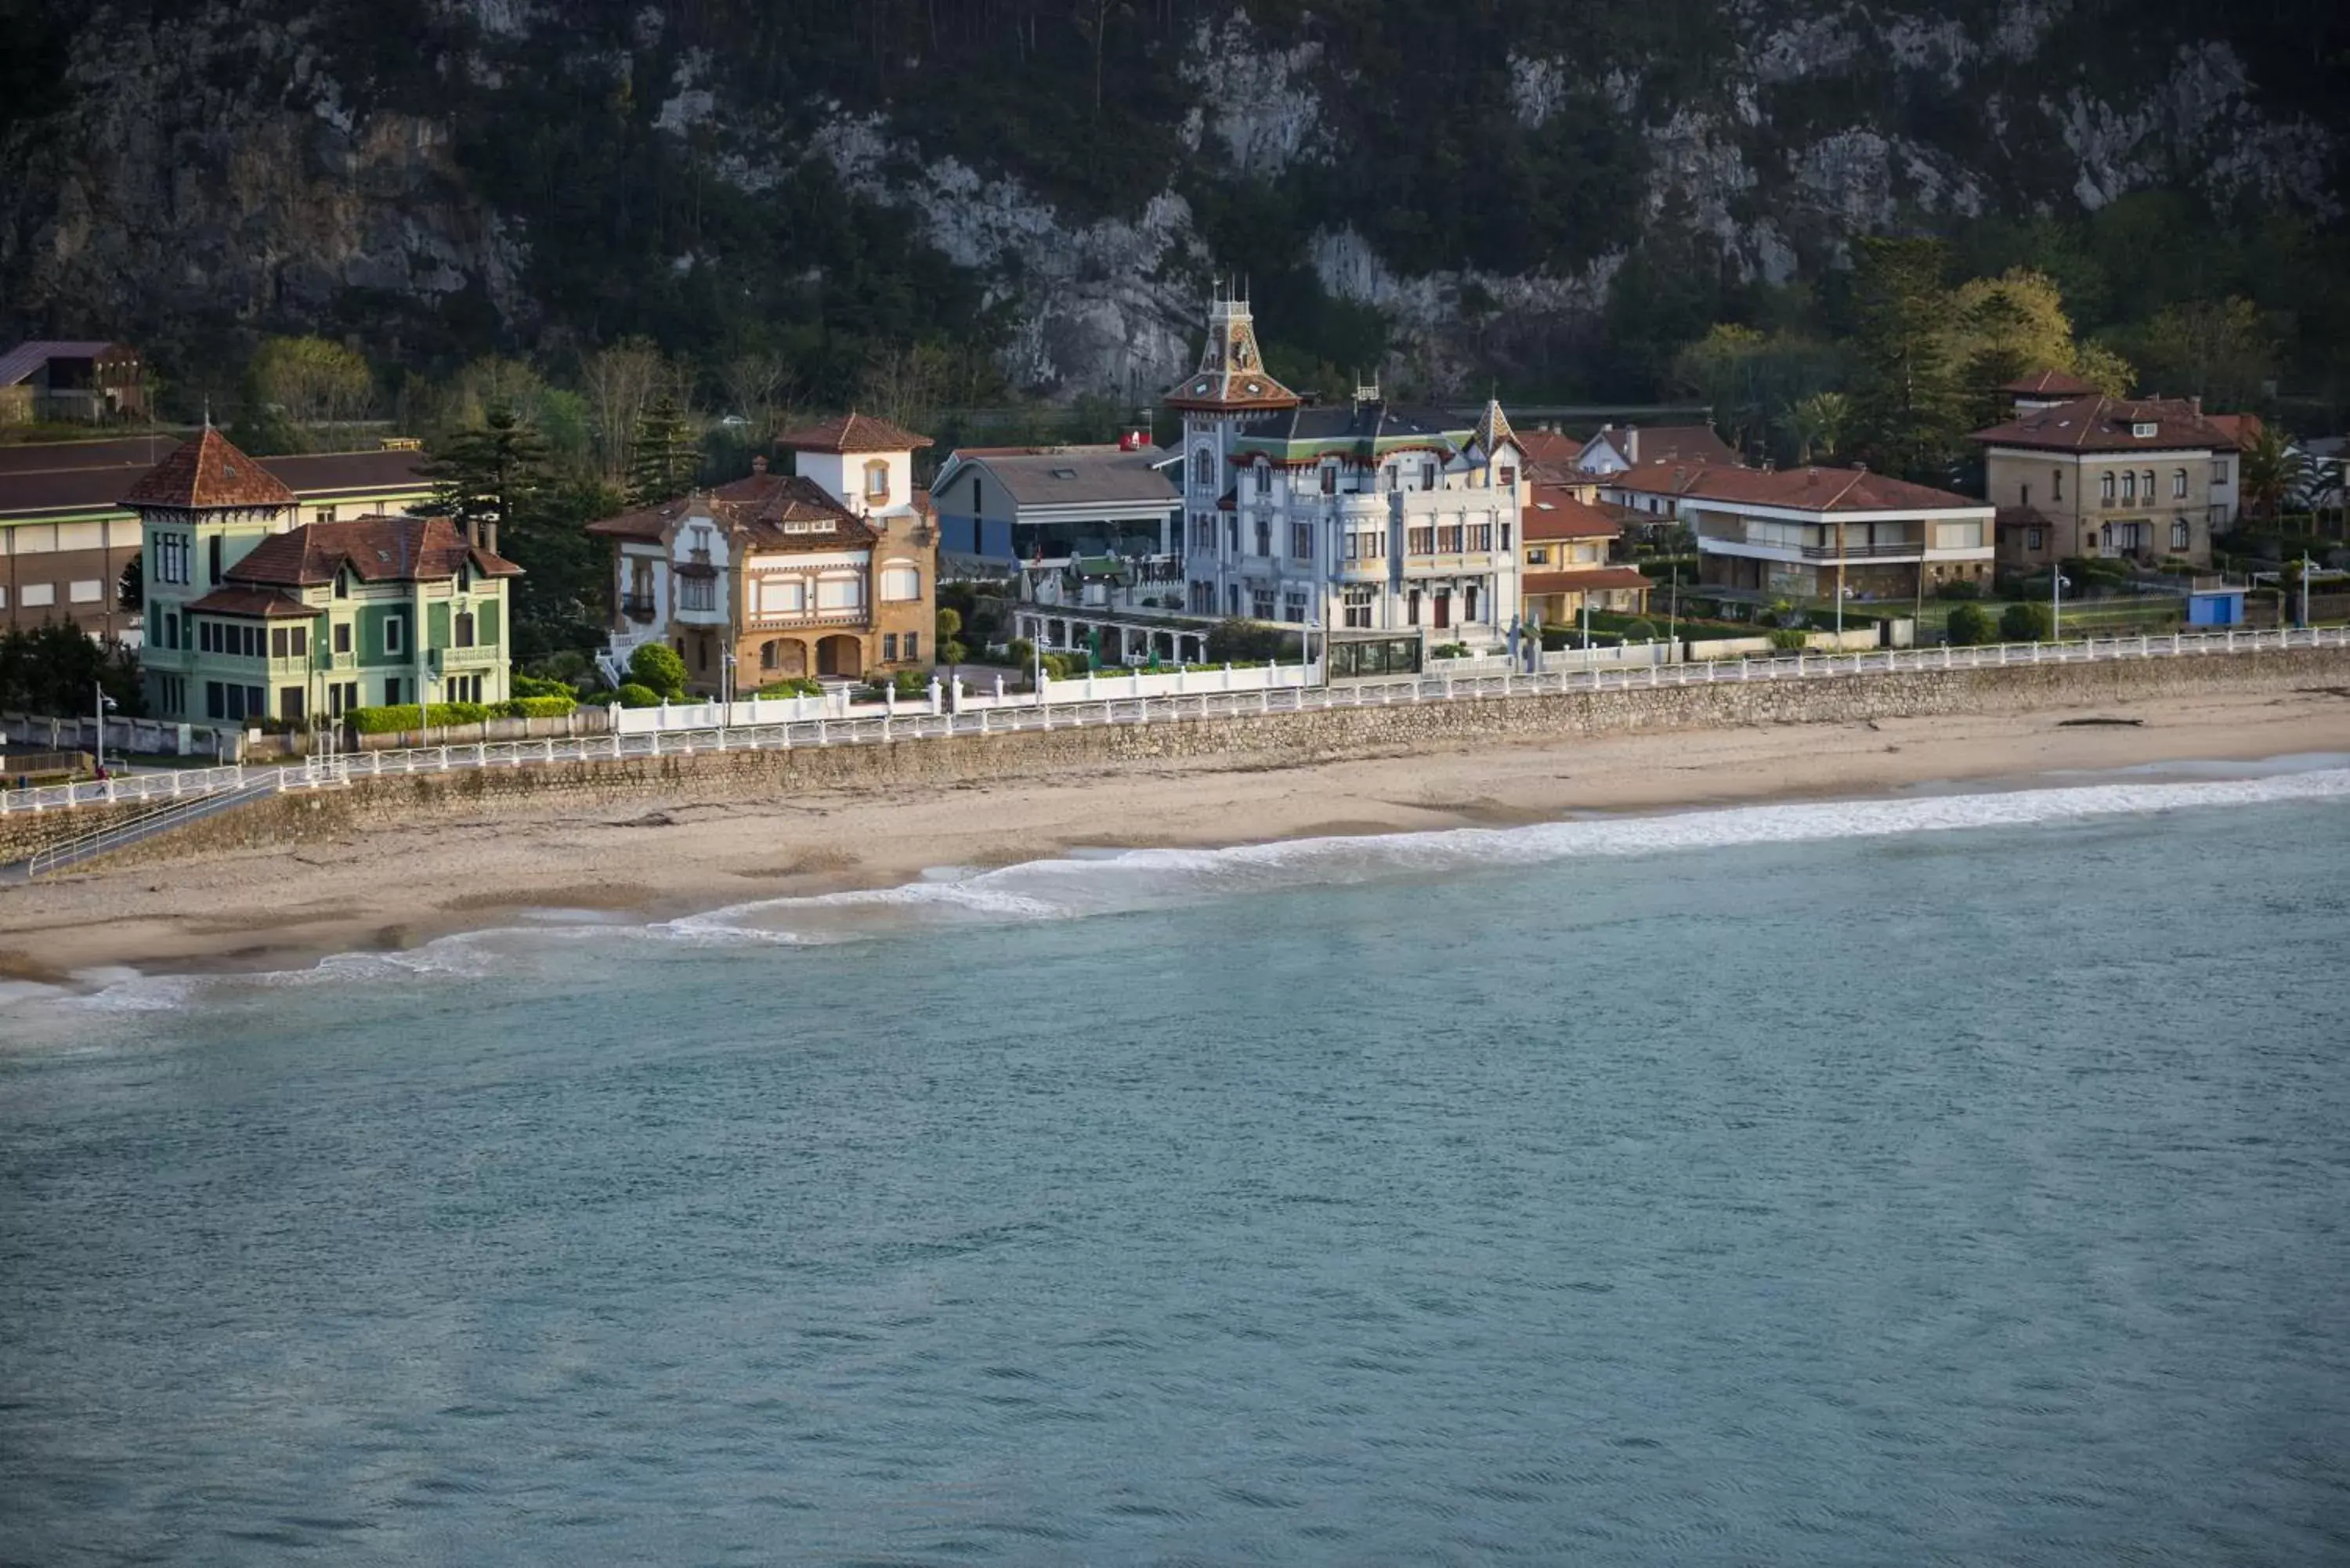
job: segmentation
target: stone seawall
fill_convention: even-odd
[[[443,816],[475,820],[510,811],[748,801],[820,791],[890,791],[1093,774],[1127,767],[1275,767],[1503,742],[1780,723],[1851,723],[1873,719],[2066,710],[2174,697],[2279,692],[2350,683],[2350,649],[2214,656],[1671,686],[1036,732],[930,741],[482,769],[357,780],[349,788],[289,794],[211,817],[111,856],[108,864],[322,840]],[[96,821],[87,811],[0,821],[0,857],[30,853],[26,829],[51,825],[78,834]]]

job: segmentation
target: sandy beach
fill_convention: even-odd
[[[434,821],[287,852],[246,852],[102,870],[0,892],[0,978],[57,982],[102,965],[168,970],[290,968],[328,952],[411,946],[452,931],[502,924],[525,908],[622,911],[653,919],[764,898],[904,882],[930,867],[1003,865],[1082,846],[1214,846],[1285,838],[1519,825],[1585,813],[1652,812],[1777,799],[1866,796],[1941,784],[2028,784],[2053,772],[2350,751],[2350,695],[2315,690],[2293,694],[2173,700],[2028,715],[1748,728],[1495,745],[1279,770],[1152,765],[1083,777],[898,794],[824,794],[738,803],[651,797],[628,805]]]

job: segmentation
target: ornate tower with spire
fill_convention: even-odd
[[[1186,547],[1195,550],[1215,530],[1219,504],[1230,486],[1230,458],[1233,433],[1249,420],[1296,408],[1304,400],[1265,371],[1256,337],[1252,308],[1243,291],[1221,285],[1208,306],[1208,328],[1197,372],[1168,391],[1161,400],[1183,418],[1181,491],[1184,498]]]

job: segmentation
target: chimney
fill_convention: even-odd
[[[478,517],[469,514],[464,520],[463,532],[466,544],[470,546],[482,547],[482,527]]]
[[[480,529],[480,547],[491,555],[497,555],[497,536],[498,522],[494,515],[483,524]]]
[[[768,470],[768,461],[765,455],[758,454],[752,457],[752,468],[754,476],[764,475]]]
[[[2202,413],[2202,398],[2200,394],[2191,395],[2189,400],[2191,410],[2196,416],[2200,417]]]
[[[1624,429],[1624,449],[1627,462],[1635,463],[1638,462],[1638,432],[1637,427],[1627,424]]]

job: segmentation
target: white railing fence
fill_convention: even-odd
[[[2061,643],[1898,649],[1582,670],[1554,668],[1541,674],[1457,672],[1440,659],[1425,674],[1332,686],[1267,683],[1253,689],[1101,696],[1087,701],[1009,701],[961,711],[933,711],[928,701],[907,701],[899,711],[792,719],[749,724],[481,742],[356,753],[276,767],[240,766],[120,776],[103,781],[0,794],[0,815],[125,802],[200,797],[264,782],[274,791],[338,786],[353,778],[752,751],[882,743],[951,737],[1457,701],[1544,696],[1580,691],[1873,676],[1927,670],[2028,667],[2350,647],[2350,628],[2230,630],[2176,633]]]

